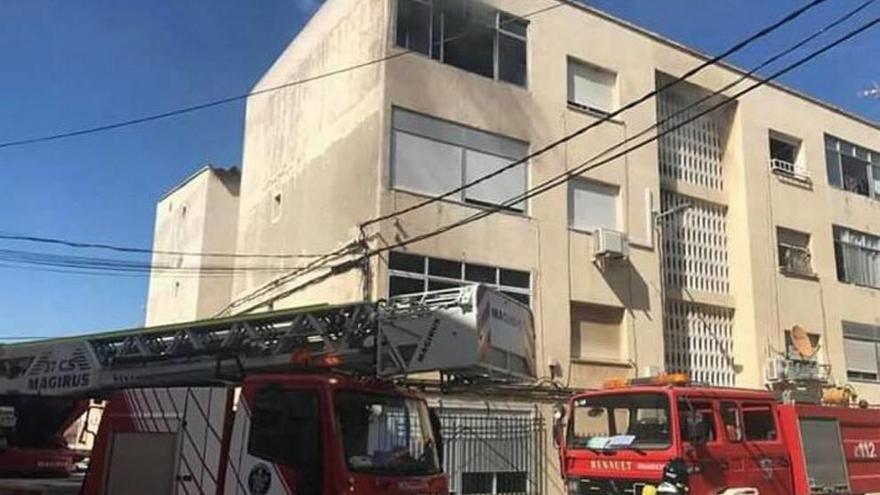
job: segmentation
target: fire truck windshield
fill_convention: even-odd
[[[581,448],[593,450],[634,449],[639,450],[665,449],[671,445],[669,401],[666,395],[649,393],[624,393],[580,398],[574,401],[569,422],[567,442],[569,448]]]
[[[341,431],[345,458],[349,469],[355,472],[406,475],[419,475],[438,474],[440,470],[435,440],[432,434],[427,407],[423,401],[396,396],[339,391],[336,397],[336,420]]]

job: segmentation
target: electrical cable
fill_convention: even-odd
[[[518,160],[511,162],[497,170],[441,194],[433,196],[395,212],[379,216],[362,223],[363,228],[382,221],[401,216],[439,201],[497,176],[546,153],[557,147],[570,141],[605,123],[653,98],[659,94],[674,87],[710,66],[715,65],[754,42],[768,35],[782,26],[796,19],[808,11],[828,0],[812,0],[811,2],[795,10],[774,23],[762,29],[740,42],[735,44],[720,54],[706,61],[690,70],[683,75],[660,87],[643,95],[618,109],[583,127],[550,143]]]
[[[65,239],[0,232],[0,240],[28,242],[63,246],[80,249],[100,249],[126,253],[149,254],[210,257],[235,258],[291,259],[300,258],[315,258],[323,256],[322,254],[262,254],[240,253],[206,252],[198,252],[150,249],[99,243],[73,241]]]

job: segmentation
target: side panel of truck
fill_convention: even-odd
[[[225,465],[222,458],[225,426],[230,410],[231,389],[224,387],[182,387],[178,388],[147,388],[129,389],[113,395],[103,417],[90,468],[83,487],[83,495],[150,495],[160,493],[183,495],[213,495],[222,493],[222,481]]]

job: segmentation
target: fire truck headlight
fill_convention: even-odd
[[[578,495],[580,492],[580,480],[576,479],[567,479],[567,488],[568,494],[573,495]]]

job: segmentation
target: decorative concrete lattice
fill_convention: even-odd
[[[710,113],[696,119],[669,133],[660,137],[659,142],[660,153],[659,159],[661,176],[717,190],[723,189],[723,170],[722,161],[724,154],[724,124],[717,113]],[[685,111],[681,111],[698,98],[696,91],[675,89],[662,92],[657,100],[658,120],[671,119],[660,126],[660,130],[666,130],[691,118],[704,107],[700,106]]]
[[[735,382],[735,373],[733,367],[733,309],[710,306],[675,300],[668,300],[665,305],[664,328],[666,370],[671,371],[687,372],[693,381],[720,386],[733,386]]]
[[[663,189],[661,193],[661,210],[666,211],[690,203],[690,208],[664,217],[662,228],[662,240],[664,271],[664,282],[667,286],[687,290],[715,293],[729,293],[729,276],[726,225],[726,210],[724,206],[683,196]]]

